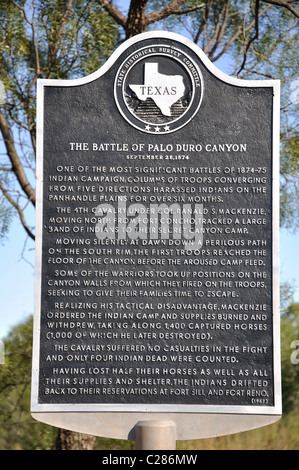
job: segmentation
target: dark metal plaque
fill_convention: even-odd
[[[39,80],[39,159],[38,180],[39,184],[35,340],[32,408],[34,412],[85,411],[228,413],[280,415],[279,319],[278,300],[278,185],[279,81],[250,82],[233,79],[218,71],[197,47],[176,35],[153,33],[135,38],[121,47],[100,71],[84,79],[71,81]]]

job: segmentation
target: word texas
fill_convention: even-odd
[[[128,236],[130,240],[145,239],[158,240],[159,238],[163,240],[183,240],[185,249],[193,251],[202,247],[203,239],[203,205],[197,203],[194,208],[189,204],[185,204],[181,206],[178,204],[173,204],[169,206],[166,204],[150,204],[148,208],[142,204],[134,204],[127,206],[127,197],[118,197],[118,203],[117,208],[110,204],[102,204],[98,206],[95,211],[95,215],[97,216],[96,235],[99,240],[109,239],[114,240],[126,240]]]

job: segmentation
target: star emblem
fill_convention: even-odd
[[[145,125],[145,130],[150,131],[151,129],[151,128],[148,124],[146,127]]]
[[[167,124],[164,128],[165,131],[170,131],[170,128]]]
[[[156,128],[155,126],[155,131],[158,132],[160,132],[160,128],[157,126]]]

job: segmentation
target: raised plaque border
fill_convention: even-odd
[[[282,412],[280,345],[280,334],[279,227],[279,153],[280,119],[280,80],[240,80],[229,76],[218,69],[198,46],[183,36],[173,33],[156,31],[138,35],[122,44],[99,70],[86,77],[72,80],[39,79],[37,83],[37,182],[36,237],[36,252],[34,332],[31,405],[32,416],[37,420],[59,427],[106,437],[129,438],[133,421],[135,425],[140,420],[165,418],[173,420],[184,432],[178,432],[178,438],[190,439],[215,436],[251,429],[269,424],[280,419]],[[275,406],[244,406],[176,405],[119,404],[51,405],[38,403],[41,298],[42,240],[43,222],[42,218],[43,200],[43,146],[44,88],[49,86],[69,87],[87,84],[103,76],[128,48],[141,41],[158,38],[176,41],[191,49],[213,75],[225,83],[238,87],[273,88],[273,140],[272,144],[273,164],[272,184],[273,194],[272,210],[273,244],[273,325],[274,357],[274,392]]]

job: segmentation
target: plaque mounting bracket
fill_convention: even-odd
[[[136,424],[135,429],[135,450],[176,450],[176,424],[171,421],[153,420],[151,421],[141,421]]]

